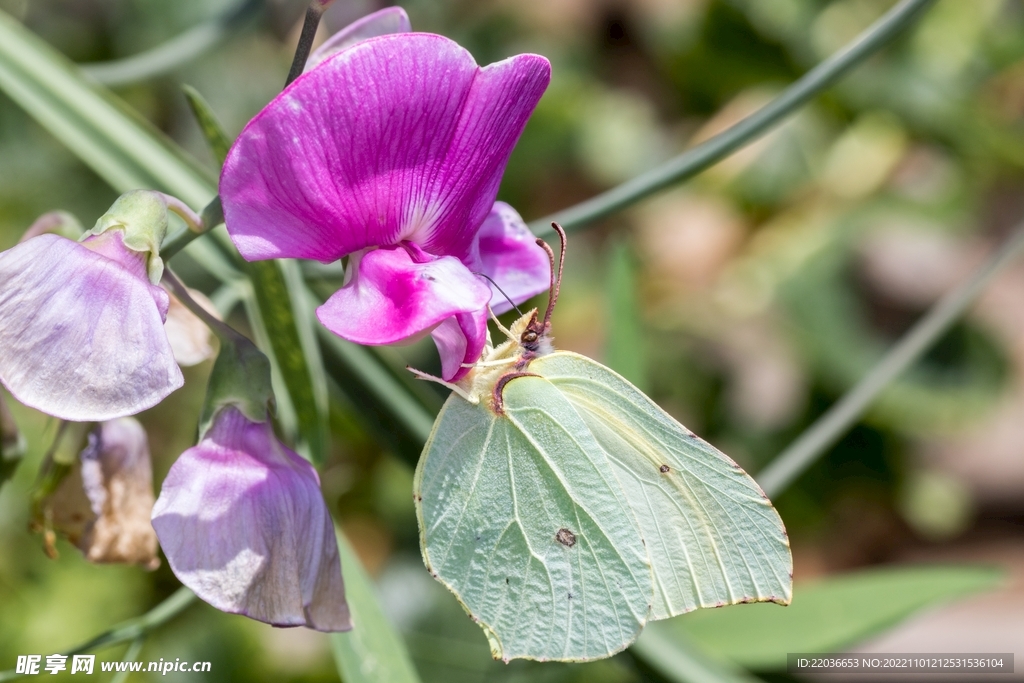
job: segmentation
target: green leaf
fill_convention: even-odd
[[[206,206],[216,193],[216,178],[165,135],[108,91],[84,78],[79,68],[7,14],[0,10],[0,88],[119,193],[140,188],[159,190],[175,196],[195,208]],[[208,244],[200,242],[190,245],[187,253],[216,277],[223,278],[234,270],[229,261]]]
[[[301,295],[295,296],[304,285],[295,262],[270,260],[246,263],[244,267],[250,279],[258,310],[250,306],[250,315],[263,346],[271,351],[274,379],[277,385],[286,387],[288,401],[281,404],[281,420],[287,431],[297,430],[301,440],[297,448],[316,464],[323,463],[329,448],[328,397],[323,364],[312,327],[313,312]],[[213,110],[198,91],[186,85],[183,89],[202,132],[219,166],[223,163],[232,144]],[[296,309],[304,314],[297,317]]]
[[[231,146],[231,141],[225,132],[222,125],[205,98],[192,86],[185,84],[182,89],[197,122],[217,163],[218,168],[222,167]]]
[[[608,257],[608,315],[605,360],[606,364],[642,391],[647,391],[647,369],[643,335],[636,292],[636,266],[631,249],[625,241],[617,240],[610,247]]]
[[[839,651],[898,623],[920,609],[993,587],[1000,581],[1002,574],[998,569],[973,566],[934,566],[869,570],[795,586],[793,603],[787,607],[765,604],[745,605],[700,611],[648,627],[668,639],[680,634],[714,656],[753,670],[785,670],[787,652],[814,652],[823,653]]]
[[[665,621],[647,626],[637,641],[631,646],[630,651],[660,673],[665,679],[674,683],[755,683],[761,680],[748,674],[740,668],[727,662],[722,662],[709,655],[685,636],[677,632],[668,633],[664,627]]]
[[[331,634],[332,648],[342,682],[347,683],[418,683],[419,679],[403,642],[384,614],[375,596],[375,587],[344,535],[339,532],[338,540],[345,582],[346,595],[353,621],[353,628],[350,632]]]
[[[203,206],[214,196],[214,178],[154,127],[101,88],[88,82],[76,66],[8,15],[0,11],[0,88],[109,183],[119,191],[142,188],[159,189],[174,195],[196,208]]]
[[[266,327],[266,336],[279,370],[281,380],[286,387],[294,411],[297,429],[315,464],[322,463],[328,450],[329,432],[327,418],[327,392],[325,383],[314,384],[314,377],[324,378],[322,362],[311,328],[304,337],[299,329],[309,327],[313,318],[311,310],[307,310],[301,321],[295,316],[295,307],[304,305],[302,298],[294,296],[295,289],[289,287],[285,277],[286,268],[294,268],[295,264],[269,260],[248,263],[246,269],[251,279],[262,322]],[[296,272],[291,275],[298,286],[302,287],[301,278]],[[311,365],[318,367],[316,372],[311,372]]]

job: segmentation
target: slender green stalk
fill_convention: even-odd
[[[166,238],[161,248],[160,254],[165,263],[199,236],[203,235],[224,222],[223,208],[218,194],[203,210],[200,217],[201,225],[195,227],[188,225],[177,233]]]
[[[265,0],[245,0],[241,4],[210,20],[198,25],[151,49],[123,59],[81,65],[82,71],[101,84],[108,86],[120,86],[146,80],[168,72],[195,59],[228,39],[242,29],[264,9]]]
[[[162,281],[172,293],[220,339],[228,343],[232,343],[242,335],[226,324],[216,318],[192,298],[187,288],[176,275],[168,269],[163,272]]]
[[[664,164],[584,202],[531,223],[530,228],[538,237],[552,233],[551,222],[557,222],[568,232],[623,209],[663,189],[700,173],[766,133],[822,91],[831,86],[852,69],[890,42],[933,4],[934,0],[902,0],[842,50],[818,65],[763,108],[707,141],[688,150]]]
[[[188,589],[183,587],[142,616],[124,622],[78,646],[62,653],[69,656],[113,646],[121,643],[138,640],[155,628],[165,624],[180,613],[194,601],[197,596]],[[12,670],[0,672],[0,683],[20,678],[25,674],[19,674]]]
[[[140,654],[143,645],[145,641],[144,635],[134,639],[122,659],[122,662],[135,662]],[[116,673],[114,677],[110,679],[110,683],[125,683],[130,675],[130,670],[126,669]]]
[[[291,84],[304,70],[309,57],[318,27],[329,0],[313,0],[307,8],[303,25],[290,70],[285,83],[285,87]]]
[[[784,490],[809,466],[844,434],[888,384],[911,365],[946,332],[967,309],[992,279],[1024,251],[1024,224],[1021,224],[1004,244],[966,281],[938,301],[862,380],[836,403],[756,477],[766,494],[772,497]]]

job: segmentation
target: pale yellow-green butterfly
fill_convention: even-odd
[[[763,600],[788,604],[791,598],[792,558],[783,522],[761,489],[735,462],[688,430],[622,377],[586,356],[552,349],[548,336],[564,263],[565,234],[556,224],[563,243],[557,271],[552,250],[539,240],[551,257],[553,278],[548,307],[542,321],[534,309],[503,331],[509,340],[486,353],[443,405],[417,467],[414,490],[423,559],[432,576],[449,588],[487,635],[494,658],[581,661],[607,657],[631,645],[647,621],[663,619],[700,608]]]

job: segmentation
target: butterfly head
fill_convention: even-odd
[[[513,323],[509,329],[513,340],[521,350],[522,355],[531,358],[546,355],[554,350],[550,337],[550,321],[541,320],[538,316],[538,312],[535,308]]]

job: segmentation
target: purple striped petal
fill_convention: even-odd
[[[171,568],[181,582],[210,604],[225,612],[240,614],[278,626],[304,626],[323,631],[344,631],[352,628],[346,600],[334,527],[320,491],[318,478],[313,466],[278,442],[269,423],[253,423],[232,406],[219,411],[211,428],[198,445],[184,452],[170,469],[155,506],[152,521]]]
[[[473,269],[488,276],[502,291],[492,286],[493,294],[489,305],[496,314],[504,313],[512,308],[505,295],[517,305],[540,293],[548,290],[550,286],[551,268],[547,252],[536,243],[536,238],[513,208],[504,202],[496,202],[478,234],[474,252],[474,260],[478,265]]]
[[[184,383],[174,358],[162,324],[169,304],[166,292],[146,281],[144,261],[121,244],[119,231],[113,231],[83,245],[52,234],[40,235],[0,254],[0,380],[19,401],[46,413],[71,421],[101,421],[134,414],[153,406]],[[89,247],[100,247],[102,255]]]
[[[327,41],[311,54],[306,64],[305,71],[309,71],[333,55],[366,39],[390,34],[411,32],[411,25],[409,19],[404,9],[397,7],[388,7],[361,18],[333,34]]]
[[[249,260],[282,257],[308,258],[328,262],[365,248],[414,241],[433,254],[468,258],[476,231],[491,210],[506,160],[549,80],[550,65],[542,56],[520,55],[481,69],[466,50],[442,36],[406,33],[370,39],[334,55],[291,85],[246,126],[228,155],[219,183],[228,229],[241,254]]]
[[[482,280],[474,275],[458,260],[452,257],[432,257],[410,243],[402,246],[376,249],[352,258],[349,267],[353,274],[349,282],[317,310],[318,319],[332,332],[353,342],[372,345],[393,344],[412,340],[427,333],[452,316],[483,310],[490,297],[490,290]]]

